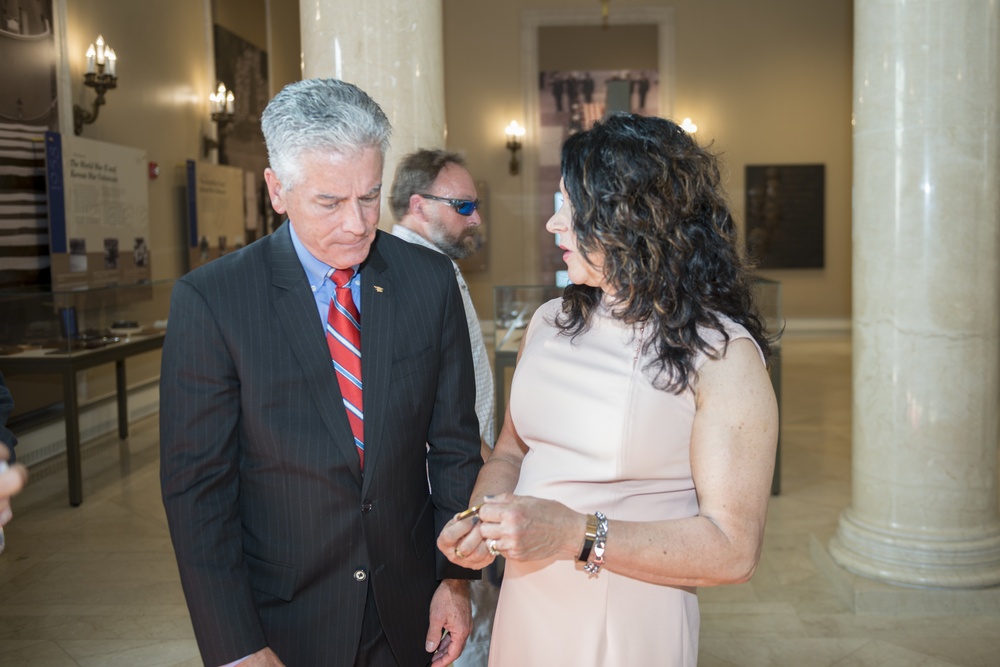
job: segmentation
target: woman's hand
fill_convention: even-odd
[[[507,559],[521,561],[549,559],[577,559],[583,545],[587,522],[586,515],[575,511],[558,502],[506,493],[486,498],[479,512],[480,523],[475,527],[488,551],[491,545]]]

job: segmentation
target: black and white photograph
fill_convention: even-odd
[[[87,254],[86,239],[82,238],[71,238],[69,241],[69,262],[70,272],[77,273],[86,272],[88,269],[88,261]]]
[[[143,267],[148,264],[150,253],[145,237],[137,237],[134,239],[133,254],[133,260],[136,267]]]
[[[109,270],[114,270],[118,269],[119,263],[119,240],[116,238],[104,238],[104,269]]]

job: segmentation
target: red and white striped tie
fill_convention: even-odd
[[[336,269],[327,276],[332,279],[336,287],[335,296],[331,299],[327,318],[326,337],[349,421],[358,451],[362,470],[364,463],[364,434],[361,363],[361,355],[360,314],[355,304],[348,284],[354,274],[353,269]]]

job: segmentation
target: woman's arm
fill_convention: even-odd
[[[723,358],[707,361],[697,373],[696,409],[691,446],[692,471],[699,502],[699,514],[691,518],[650,522],[609,521],[604,568],[637,579],[665,585],[706,586],[747,581],[759,560],[773,469],[778,429],[777,409],[771,382],[753,343],[742,338],[731,342]],[[587,517],[555,502],[510,495],[492,500],[482,508],[479,531],[485,541],[495,540],[508,559],[525,560],[549,557],[576,559],[582,548]]]
[[[692,472],[699,503],[699,515],[688,519],[652,523],[610,522],[605,556],[607,568],[630,577],[661,584],[703,586],[746,582],[757,566],[761,550],[778,434],[778,413],[772,385],[755,346],[747,339],[738,339],[730,344],[724,358],[707,361],[697,374],[696,409],[691,446]]]
[[[509,402],[502,426],[493,450],[481,468],[469,502],[470,507],[482,504],[484,497],[513,492],[518,480],[521,464],[527,448],[517,433],[510,415]],[[453,519],[445,526],[438,538],[438,547],[449,560],[464,567],[477,569],[487,566],[494,558],[489,552],[477,528],[478,520],[471,517],[460,521]],[[518,361],[523,350],[524,339],[518,352]]]
[[[491,496],[513,491],[519,478],[521,464],[528,449],[518,435],[510,417],[509,405],[505,415],[504,423],[498,436],[497,442],[489,458],[484,464],[479,475],[470,500],[470,506],[482,504],[484,496]]]
[[[521,463],[527,448],[518,436],[510,418],[509,407],[492,453],[481,469],[470,500],[470,507],[482,504],[484,497],[511,493],[515,487],[519,476]],[[458,521],[452,519],[440,533],[437,543],[443,554],[454,563],[467,568],[480,569],[492,562],[494,556],[490,554],[479,530],[479,520],[475,516]]]

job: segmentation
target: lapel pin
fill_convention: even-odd
[[[373,286],[374,290],[378,293],[382,293],[384,292],[384,288],[380,286],[374,285]]]

